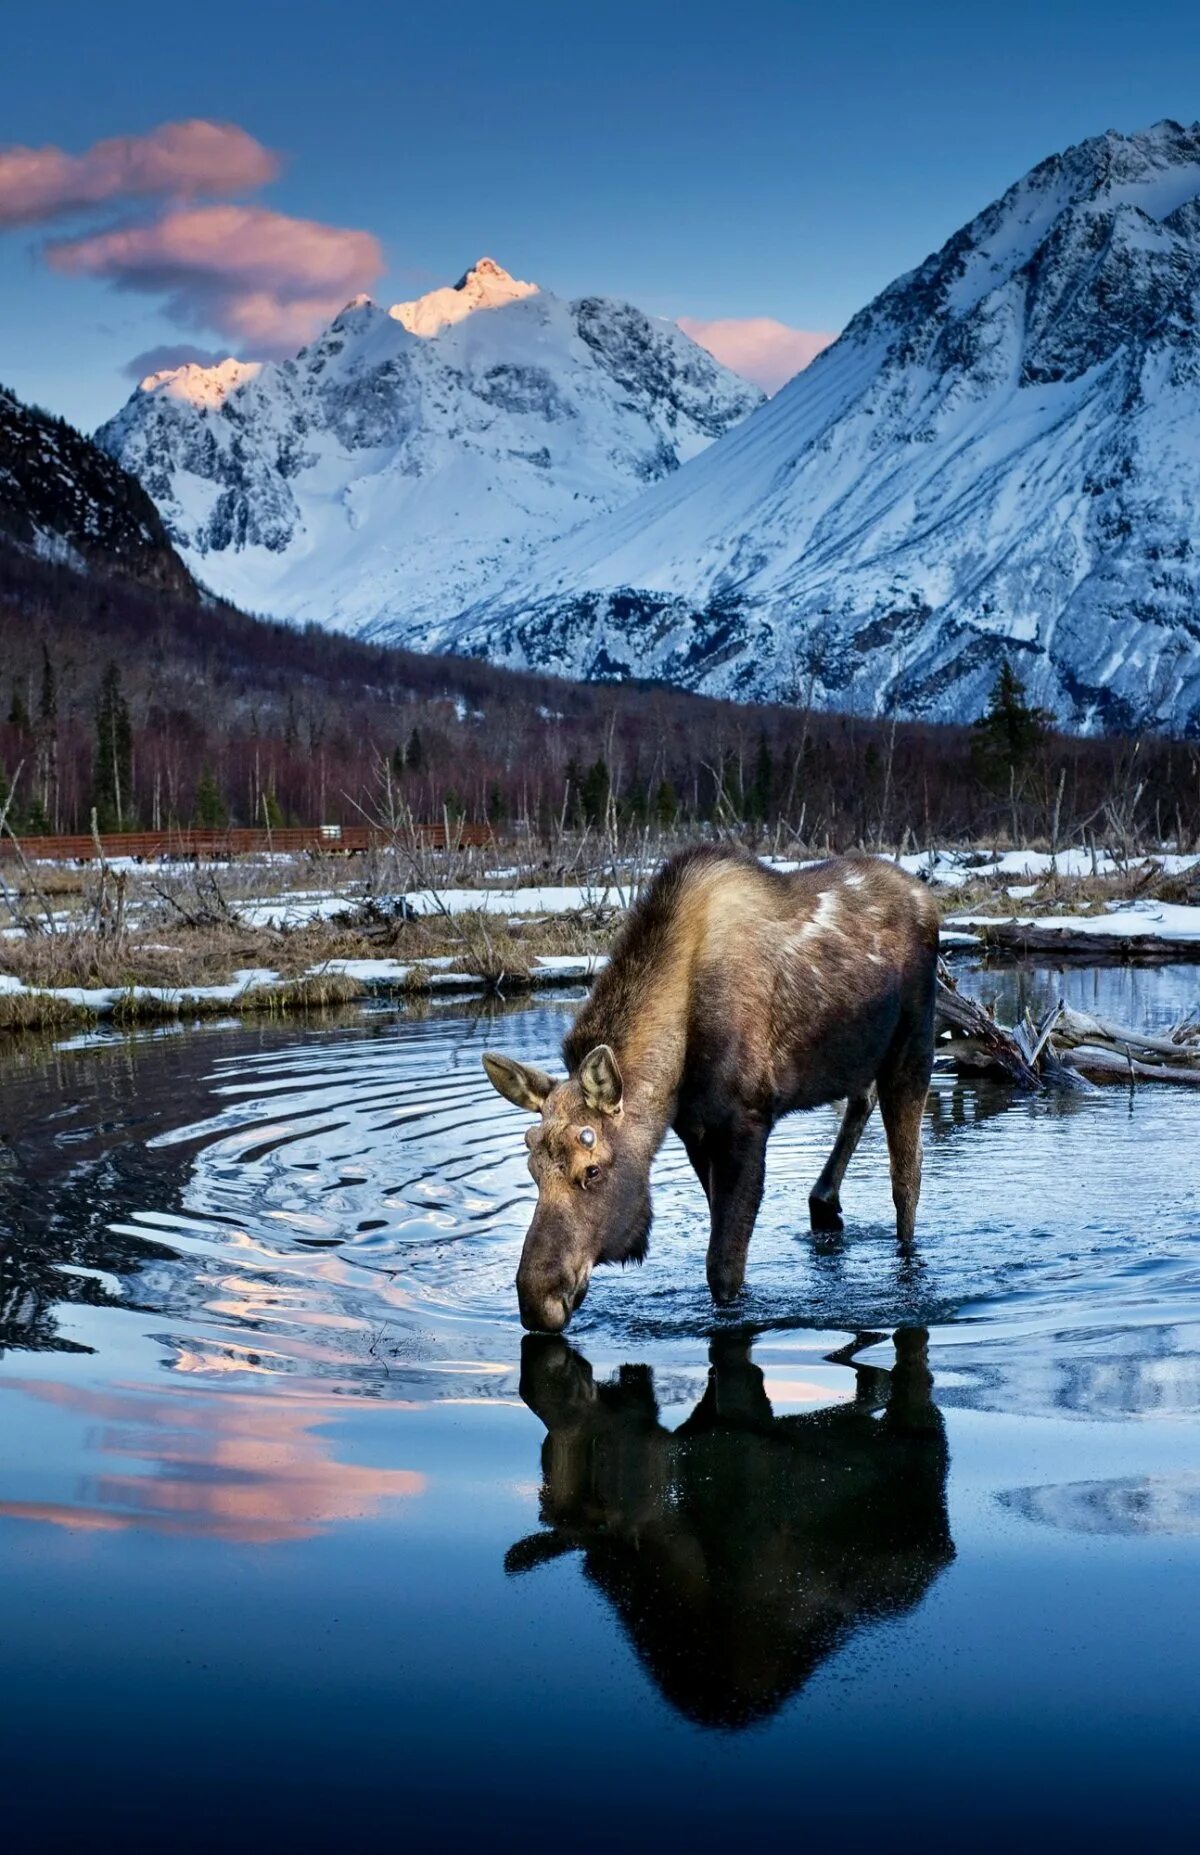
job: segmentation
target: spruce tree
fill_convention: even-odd
[[[659,784],[655,800],[656,817],[661,828],[668,830],[674,826],[679,810],[679,800],[672,782],[665,777]]]
[[[196,788],[194,807],[194,818],[198,828],[212,830],[222,829],[228,822],[228,812],[213,770],[206,766],[202,772]]]
[[[748,806],[749,815],[755,822],[764,823],[771,813],[774,787],[774,763],[765,731],[760,736]]]
[[[583,777],[580,789],[580,798],[585,819],[589,824],[602,825],[606,819],[611,785],[609,772],[604,758],[599,756]]]
[[[46,820],[45,829],[47,835],[54,830],[58,804],[58,726],[57,678],[47,644],[42,640],[42,670],[38,709],[37,742],[37,775],[40,792],[40,812]]]
[[[1004,658],[990,696],[988,710],[976,723],[971,755],[977,774],[985,783],[1004,786],[1012,774],[1019,774],[1029,765],[1053,724],[1052,712],[1028,703],[1026,684],[1015,672],[1009,659]]]
[[[101,830],[122,831],[132,823],[132,728],[117,666],[111,661],[103,673],[96,717],[96,747],[93,777],[93,802]]]

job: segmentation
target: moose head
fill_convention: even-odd
[[[537,1069],[496,1053],[485,1053],[482,1063],[493,1086],[506,1099],[539,1118],[525,1135],[530,1171],[538,1187],[538,1202],[523,1247],[516,1283],[521,1320],[530,1331],[562,1331],[586,1294],[592,1270],[598,1263],[641,1261],[645,1255],[651,1220],[649,1174],[652,1151],[626,1109],[624,1085],[616,1057],[607,1044],[592,1048],[572,1075],[560,1082]]]

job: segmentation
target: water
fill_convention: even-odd
[[[530,1202],[519,1115],[491,1093],[477,1061],[489,1044],[551,1067],[572,1005],[556,999],[496,1018],[466,1005],[293,1028],[231,1026],[7,1050],[0,1058],[0,1568],[5,1676],[0,1722],[6,1847],[43,1847],[111,1834],[190,1847],[330,1847],[350,1834],[453,1849],[584,1849],[826,1835],[845,1848],[1093,1844],[1178,1833],[1195,1795],[1194,1742],[1200,1711],[1200,1171],[1194,1091],[1117,1088],[1070,1100],[1024,1100],[995,1085],[937,1082],[930,1107],[918,1257],[896,1256],[881,1132],[870,1127],[847,1181],[845,1236],[812,1240],[804,1203],[837,1125],[832,1112],[796,1118],[776,1134],[745,1303],[717,1317],[704,1290],[701,1193],[673,1140],[657,1164],[652,1252],[642,1270],[601,1271],[565,1342],[521,1338],[511,1281]],[[1197,1003],[1197,970],[978,973],[963,981],[1012,1010],[1058,996],[1111,1017],[1162,1028]]]

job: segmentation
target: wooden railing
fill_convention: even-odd
[[[289,853],[362,854],[374,848],[386,849],[394,835],[383,827],[329,825],[271,830],[244,828],[206,830],[169,827],[159,831],[135,831],[102,835],[99,841],[105,858],[204,860],[220,860],[275,851]],[[438,849],[485,846],[492,837],[486,826],[464,823],[450,826],[449,838],[444,823],[415,825],[395,834],[395,841],[412,848]],[[87,861],[97,859],[96,841],[89,835],[31,836],[21,840],[21,847],[29,861]],[[16,857],[14,842],[6,834],[0,841],[0,857]]]

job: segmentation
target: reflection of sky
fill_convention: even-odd
[[[12,1199],[30,1273],[10,1311],[14,1341],[0,1367],[0,1590],[5,1591],[0,1743],[31,1797],[53,1797],[75,1836],[96,1834],[96,1800],[136,1764],[133,1802],[191,1846],[178,1804],[210,1772],[229,1823],[249,1798],[267,1812],[259,1845],[333,1846],[352,1811],[402,1805],[405,1831],[422,1846],[525,1846],[530,1802],[577,1847],[735,1836],[815,1825],[844,1833],[848,1796],[860,1844],[886,1847],[898,1821],[919,1824],[922,1842],[953,1848],[987,1810],[1020,1840],[1032,1802],[1065,1846],[1108,1841],[1136,1815],[1136,1848],[1191,1788],[1200,1660],[1194,1599],[1200,1278],[1191,1094],[1111,1093],[1064,1107],[946,1083],[930,1111],[923,1238],[910,1281],[897,1275],[881,1135],[872,1127],[849,1179],[845,1241],[815,1247],[803,1228],[804,1196],[832,1136],[832,1116],[799,1117],[781,1132],[751,1264],[751,1316],[780,1320],[752,1349],[777,1412],[811,1413],[850,1395],[854,1374],[831,1361],[854,1314],[879,1333],[902,1295],[936,1310],[930,1352],[950,1445],[948,1500],[956,1556],[913,1610],[859,1633],[768,1724],[736,1738],[688,1729],[671,1714],[574,1551],[526,1578],[505,1577],[505,1553],[540,1530],[542,1426],[516,1400],[520,1350],[510,1284],[527,1199],[518,1116],[480,1090],[477,1045],[494,1041],[537,1063],[552,1061],[565,1013],[555,1004],[491,1025],[389,1025],[385,1034],[235,1032],[122,1044],[119,1057],[84,1051],[42,1086],[36,1066],[0,1092],[0,1123],[28,1158],[29,1195]],[[598,1279],[577,1338],[601,1381],[625,1362],[651,1363],[665,1428],[685,1422],[707,1386],[709,1326],[695,1183],[672,1145],[657,1172],[659,1222],[648,1267]],[[324,1219],[340,1246],[313,1250],[272,1209]],[[217,1118],[207,1143],[149,1144],[156,1133]],[[22,1332],[91,1345],[93,1354],[19,1350]],[[19,1310],[36,1293],[56,1319],[35,1328]],[[74,1797],[62,1796],[62,1746],[70,1746]],[[884,1339],[866,1357],[886,1370],[893,1351]]]
[[[299,1393],[284,1397],[220,1393],[204,1396],[180,1389],[117,1384],[101,1389],[49,1380],[0,1377],[0,1388],[83,1421],[74,1441],[89,1462],[102,1461],[75,1477],[72,1498],[0,1499],[0,1515],[85,1531],[137,1528],[259,1545],[311,1538],[339,1522],[371,1517],[392,1502],[424,1494],[427,1483],[422,1473],[337,1460],[330,1428],[342,1414],[338,1400]],[[21,1476],[4,1478],[10,1488]]]

